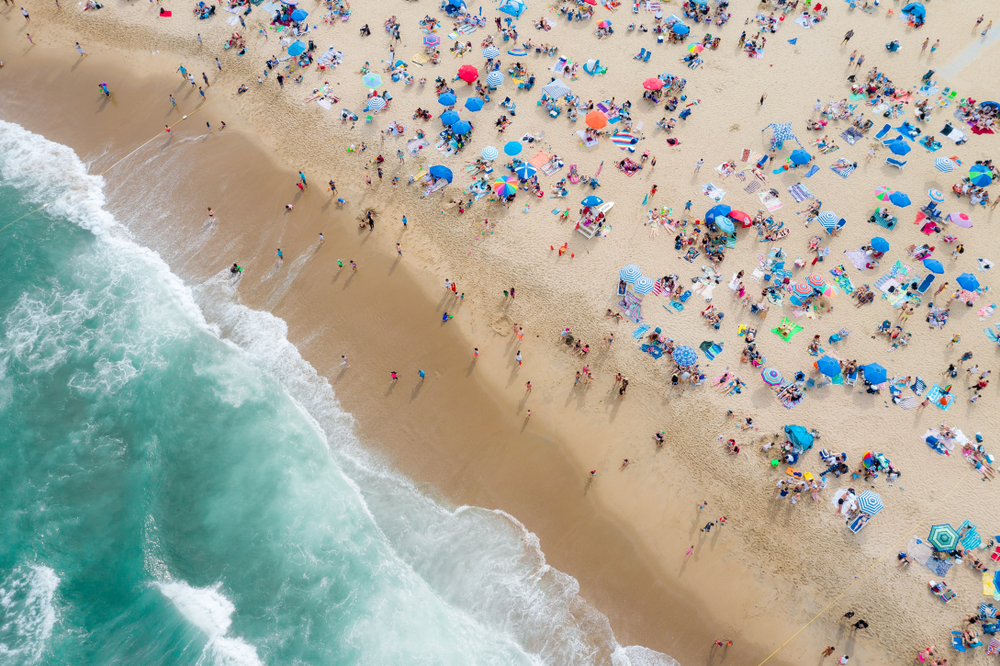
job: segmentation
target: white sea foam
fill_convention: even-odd
[[[447,604],[450,614],[461,614],[473,640],[478,634],[514,642],[530,662],[557,665],[612,663],[617,666],[670,666],[677,663],[670,657],[639,647],[622,647],[616,643],[606,618],[580,598],[577,580],[548,566],[535,536],[511,515],[472,507],[448,508],[438,503],[362,449],[353,433],[353,419],[339,407],[329,382],[315,371],[288,340],[286,323],[266,312],[251,310],[235,302],[235,284],[225,272],[189,290],[169,269],[157,253],[132,243],[127,232],[104,210],[103,179],[87,174],[85,166],[71,150],[0,120],[0,174],[39,204],[52,202],[45,210],[93,232],[118,254],[116,265],[157,275],[164,294],[190,316],[190,322],[212,332],[240,351],[247,363],[277,381],[328,444],[348,483],[357,490],[359,503],[399,560],[384,562],[386,569],[411,571],[422,584],[404,594],[415,594],[421,586]],[[259,663],[255,647],[228,634],[235,608],[219,587],[195,588],[182,581],[163,579],[156,585],[186,619],[208,636],[203,661],[219,665]],[[6,345],[19,350],[19,359],[44,363],[37,318],[54,314],[25,301],[16,339]],[[119,359],[109,360],[92,376],[78,379],[79,387],[104,389],[129,379],[135,368]],[[222,391],[231,383],[222,372],[218,379]],[[232,396],[231,404],[242,404],[244,394]]]
[[[35,663],[40,661],[45,653],[57,620],[57,615],[54,600],[60,580],[52,569],[41,565],[32,564],[19,566],[0,584],[0,657],[11,660],[7,663]]]

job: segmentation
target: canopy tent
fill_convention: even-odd
[[[812,447],[814,441],[814,437],[805,427],[798,425],[785,425],[784,430],[788,439],[792,444],[795,451],[800,454],[808,450]]]
[[[541,90],[550,97],[558,98],[566,95],[571,94],[571,90],[564,82],[557,78],[553,78],[551,82],[545,85]]]
[[[777,123],[773,123],[765,127],[762,132],[772,129],[773,133],[773,141],[778,143],[783,142],[786,140],[793,140],[802,149],[802,145],[794,134],[791,129],[791,122],[781,124]]]
[[[526,4],[521,0],[503,0],[497,10],[518,18],[526,9]]]

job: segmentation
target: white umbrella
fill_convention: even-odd
[[[951,172],[955,170],[955,162],[948,158],[937,158],[934,163],[936,169],[943,173],[947,173]]]
[[[491,161],[496,159],[499,155],[499,152],[497,148],[491,146],[487,146],[482,149],[481,155],[483,159]]]
[[[633,283],[633,288],[636,294],[643,295],[647,294],[653,291],[655,284],[653,279],[640,275]]]
[[[505,77],[500,71],[496,70],[491,72],[487,75],[487,84],[492,87],[497,87],[503,83]]]
[[[500,54],[500,50],[495,46],[491,45],[484,48],[482,52],[483,57],[488,59],[497,58]]]
[[[642,277],[641,268],[633,264],[628,264],[619,271],[620,279],[628,283],[634,283],[638,278]]]

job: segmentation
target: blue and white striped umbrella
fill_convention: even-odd
[[[497,148],[491,146],[487,146],[482,149],[481,155],[483,159],[491,161],[496,159],[499,155],[499,152]]]
[[[513,170],[520,180],[526,180],[537,174],[537,168],[533,165],[527,162],[523,162]]]
[[[857,497],[858,506],[862,513],[866,513],[873,516],[883,510],[884,506],[880,495],[869,490],[866,490]]]
[[[823,227],[827,229],[831,229],[835,228],[840,218],[830,210],[820,212],[820,213],[817,219],[818,223]]]
[[[948,158],[942,158],[944,157],[935,159],[934,165],[937,170],[944,173],[948,173],[954,171],[956,167],[955,162]]]
[[[679,346],[674,349],[672,357],[675,363],[681,367],[689,367],[695,365],[698,360],[697,352],[692,348],[688,346]]]
[[[491,45],[484,48],[482,52],[483,57],[488,59],[497,58],[500,54],[500,50],[495,46]]]
[[[379,96],[376,96],[369,99],[367,104],[366,110],[374,111],[378,111],[384,109],[387,105],[386,100]]]
[[[633,283],[642,276],[641,270],[639,266],[632,264],[628,264],[619,271],[619,275],[620,279],[628,283]]]
[[[652,279],[644,276],[641,276],[635,280],[633,284],[633,288],[636,294],[643,295],[647,294],[653,291],[656,282]]]
[[[489,73],[486,80],[488,85],[495,88],[501,85],[505,79],[504,74],[497,70],[496,70]]]

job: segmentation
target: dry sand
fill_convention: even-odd
[[[616,35],[598,42],[589,23],[558,23],[550,34],[530,29],[542,9],[533,5],[520,23],[521,38],[558,44],[575,59],[599,55],[609,75],[566,82],[585,99],[631,99],[657,167],[628,180],[610,165],[625,154],[606,144],[584,152],[565,116],[551,120],[533,105],[540,93],[500,89],[518,100],[519,112],[505,138],[495,136],[496,99],[477,115],[473,147],[448,163],[458,175],[443,199],[419,199],[415,188],[365,190],[360,176],[390,119],[415,126],[408,113],[417,106],[438,110],[431,87],[391,85],[395,105],[370,125],[345,126],[330,112],[300,102],[322,79],[341,86],[344,106],[360,112],[364,94],[357,68],[387,56],[388,36],[379,27],[391,10],[402,20],[404,60],[419,50],[416,20],[426,13],[445,18],[428,3],[356,7],[350,23],[319,27],[317,46],[334,45],[349,56],[337,72],[307,72],[303,85],[255,87],[263,59],[279,49],[246,30],[251,52],[241,60],[226,51],[219,81],[211,67],[229,28],[220,17],[198,23],[179,5],[172,19],[157,19],[152,5],[111,5],[96,13],[34,5],[28,29],[14,7],[4,12],[2,117],[74,147],[99,173],[178,118],[165,97],[173,92],[185,114],[194,111],[197,94],[172,71],[182,62],[211,76],[210,105],[109,172],[111,209],[189,281],[207,281],[235,259],[249,267],[240,297],[289,321],[289,338],[330,382],[368,440],[406,473],[443,491],[445,499],[507,510],[538,535],[551,564],[579,578],[583,596],[609,617],[619,642],[643,644],[689,662],[756,664],[830,603],[829,609],[768,663],[801,663],[829,644],[852,655],[852,663],[904,663],[926,644],[946,645],[949,632],[982,601],[980,577],[963,565],[947,578],[960,597],[945,607],[926,591],[927,569],[895,570],[893,555],[931,523],[973,520],[984,534],[995,534],[996,495],[960,457],[939,458],[918,437],[942,421],[996,440],[996,387],[970,407],[964,387],[950,412],[904,410],[843,385],[810,390],[803,404],[786,412],[739,356],[738,323],[757,325],[760,351],[787,374],[810,368],[807,340],[845,327],[855,332],[835,352],[932,381],[963,351],[971,350],[982,369],[997,358],[974,311],[956,307],[945,330],[930,329],[914,315],[911,345],[887,355],[884,338],[870,339],[875,325],[896,314],[883,300],[856,310],[842,295],[827,316],[798,320],[806,329],[788,345],[766,331],[781,313],[761,321],[740,308],[723,284],[713,300],[728,316],[718,333],[702,322],[698,295],[683,314],[669,314],[648,296],[646,319],[685,345],[725,339],[726,350],[706,367],[710,378],[732,367],[750,387],[740,397],[721,397],[708,387],[677,392],[667,386],[667,364],[638,353],[626,324],[616,327],[603,318],[621,265],[631,260],[653,276],[677,272],[686,281],[699,267],[679,260],[668,233],[650,239],[641,200],[654,182],[660,188],[653,202],[680,210],[688,198],[699,215],[712,204],[698,189],[709,181],[729,191],[723,203],[753,213],[760,203],[733,177],[723,180],[711,168],[748,148],[763,151],[761,127],[789,120],[804,143],[813,101],[846,97],[847,55],[856,48],[898,84],[909,88],[930,67],[949,74],[941,83],[980,100],[991,95],[982,73],[997,49],[971,28],[990,3],[972,2],[957,6],[929,3],[929,25],[915,31],[881,9],[872,16],[835,2],[829,19],[808,31],[790,22],[769,38],[764,60],[746,59],[734,46],[751,6],[735,7],[720,48],[694,73],[680,66],[681,46],[655,45],[652,34],[627,33],[628,11],[615,14]],[[459,167],[486,146],[526,133],[544,131],[552,150],[590,174],[605,160],[600,196],[616,201],[610,238],[587,241],[549,214],[559,201],[535,200],[530,213],[478,203],[462,217],[442,205],[467,182]],[[932,157],[957,154],[965,164],[997,155],[997,135],[973,136],[968,144],[930,154],[916,147],[904,172],[864,160],[870,141],[850,147],[838,136],[847,123],[830,123],[840,151],[816,159],[822,170],[803,184],[848,221],[822,267],[824,272],[881,230],[894,246],[886,259],[904,259],[907,244],[929,240],[910,225],[916,206],[902,211],[900,227],[890,234],[866,222],[880,184],[908,192],[918,206],[929,186],[948,192],[958,175],[935,172]],[[904,475],[898,484],[875,483],[887,506],[859,536],[848,532],[827,503],[843,480],[796,507],[771,500],[776,476],[749,437],[777,431],[787,422],[819,429],[821,446],[848,452],[854,464],[867,449],[885,452]],[[688,96],[702,101],[675,133],[683,145],[669,149],[653,126],[662,113],[641,100],[640,81],[664,70],[686,75]],[[949,276],[974,272],[979,256],[995,260],[991,214],[950,196],[944,210],[969,210],[976,227],[955,232],[967,249],[958,261],[938,250]],[[614,349],[590,354],[597,382],[588,390],[572,388],[579,361],[554,342],[564,325],[593,345],[614,328]],[[802,172],[770,178],[785,206],[775,214],[794,230],[780,243],[794,259],[817,228],[804,229],[786,189]],[[752,270],[767,246],[742,233],[721,271]],[[383,148],[389,177],[442,161],[432,148],[398,168],[393,155],[403,141],[388,140]],[[476,54],[418,70],[417,76],[450,78],[464,61],[481,66],[481,30],[470,37]],[[447,327],[439,324],[441,312],[454,306],[440,287],[448,276],[468,295]],[[852,636],[836,620],[849,609],[872,623],[864,636]],[[351,203],[340,216],[320,184],[332,176]],[[353,217],[369,205],[380,213],[375,234],[358,233]],[[312,186],[286,216],[298,168],[309,174]],[[860,163],[858,171],[844,181],[826,167],[840,156]],[[761,432],[740,432],[724,413],[752,414]],[[615,371],[632,378],[628,399],[619,402],[610,385]],[[552,59],[533,54],[524,59],[543,85]],[[222,119],[240,136],[204,135],[203,122]],[[158,195],[137,199],[130,178],[161,184]],[[363,268],[355,277],[335,271],[335,258],[357,259]],[[715,437],[736,437],[746,453],[729,458]],[[697,531],[706,520],[725,514],[729,524],[707,535]],[[214,206],[220,222],[208,235],[203,228],[205,205]],[[495,233],[482,239],[476,220],[501,220]],[[917,55],[925,37],[943,41],[936,54]],[[713,638],[733,638],[736,645],[723,653],[709,648]],[[667,428],[670,442],[657,452],[649,435]],[[289,169],[278,176],[255,141]],[[643,45],[657,54],[649,64],[631,60]],[[558,257],[548,247],[566,242],[576,257]],[[941,127],[951,109],[934,111],[931,131]],[[96,92],[104,79],[116,94],[110,103]],[[513,344],[514,322],[528,332],[523,346]],[[799,467],[819,472],[819,460],[810,452]],[[517,301],[504,303],[501,289],[516,284]],[[904,49],[889,55],[882,44],[896,37]],[[280,242],[287,260],[275,271],[274,251]],[[402,372],[400,384],[388,392],[388,371]],[[370,144],[364,155],[346,153],[347,144]],[[341,374],[338,355],[347,352],[353,368]],[[402,239],[405,259],[393,262],[393,245]],[[855,284],[876,279],[847,267]],[[255,30],[266,17],[256,9],[247,25]],[[857,32],[849,47],[837,45],[851,27]],[[404,235],[397,220],[405,211],[412,223]],[[373,36],[362,40],[356,30],[367,21]],[[75,40],[92,54],[78,63]],[[252,91],[237,99],[234,88],[245,81]],[[328,244],[316,253],[316,236],[323,229]],[[944,346],[955,332],[964,338],[955,349]],[[430,374],[422,386],[414,379],[418,366]],[[590,191],[571,187],[571,203]],[[526,366],[512,362],[521,347]],[[473,345],[483,353],[470,365]]]

